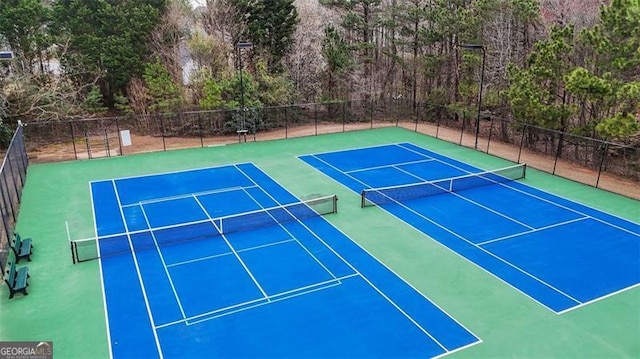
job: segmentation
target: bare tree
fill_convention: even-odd
[[[573,24],[577,32],[584,28],[590,28],[598,22],[600,6],[610,4],[611,0],[541,0],[542,12],[542,17],[547,26],[554,25],[564,26]]]
[[[187,60],[186,43],[193,25],[193,16],[190,6],[186,0],[171,0],[164,14],[162,19],[152,33],[152,39],[151,43],[154,55],[168,69],[176,83],[183,83],[183,68]]]
[[[483,42],[486,48],[487,53],[485,78],[487,83],[499,88],[507,85],[507,65],[513,63],[522,66],[535,41],[542,36],[543,30],[540,24],[540,13],[535,12],[526,13],[515,6],[513,1],[507,0],[501,0],[495,10],[491,12],[491,16],[484,21],[482,27]]]
[[[297,0],[295,4],[297,8],[300,21],[294,35],[294,42],[290,52],[285,59],[285,63],[290,77],[294,83],[297,92],[300,96],[300,101],[305,102],[314,102],[322,91],[320,78],[322,70],[325,65],[321,52],[321,46],[323,39],[324,28],[327,24],[338,20],[336,15],[331,11],[323,7],[319,6],[317,0]]]
[[[45,123],[80,117],[88,115],[88,111],[84,107],[85,96],[100,78],[100,74],[96,75],[93,79],[82,83],[72,80],[77,73],[64,72],[60,74],[49,72],[32,73],[31,69],[17,68],[12,73],[10,77],[0,78],[0,88],[2,89],[5,102],[4,115],[12,121],[33,121]],[[58,55],[64,56],[70,43],[66,42],[58,48]]]
[[[206,6],[200,13],[201,22],[205,32],[210,35],[218,36],[223,41],[233,44],[241,40],[240,36],[246,29],[246,23],[237,21],[237,19],[241,18],[239,9],[229,0],[206,0]]]

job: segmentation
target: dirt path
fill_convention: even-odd
[[[520,154],[520,162],[540,170],[570,179],[606,190],[640,200],[640,183],[604,172],[598,177],[598,171],[564,160],[558,160],[554,167],[554,158],[523,148],[521,154],[520,147],[493,139],[489,145],[487,138],[478,139],[478,149],[489,154],[516,162]],[[246,140],[235,135],[225,136],[213,136],[202,138],[195,138],[142,136],[131,133],[133,145],[120,148],[117,136],[111,139],[110,148],[91,148],[91,158],[103,157],[158,151],[230,144]],[[335,124],[331,123],[305,126],[258,133],[247,135],[246,141],[261,141],[308,136],[366,129],[372,128],[370,122],[350,124]],[[89,157],[86,144],[83,140],[74,147],[73,143],[48,145],[29,152],[30,160],[34,162],[52,162],[77,159],[85,159]],[[467,133],[461,138],[459,129],[447,128],[424,123],[420,123],[417,128],[418,132],[454,143],[461,143],[467,147],[474,147],[475,135]],[[399,126],[412,130],[416,129],[415,122],[400,122]],[[393,122],[387,123],[374,123],[374,127],[395,126]]]

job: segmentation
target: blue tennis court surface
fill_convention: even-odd
[[[636,286],[640,283],[640,225],[515,181],[511,181],[430,196],[381,204],[382,208],[411,225],[553,311],[561,313]],[[301,156],[302,160],[357,193],[365,189],[425,182],[482,172],[480,169],[409,143],[400,143],[380,146]]]
[[[240,164],[147,176],[92,182],[91,187],[98,241],[111,353],[116,358],[138,357],[437,357],[479,343],[479,339],[320,216],[305,216],[310,211],[306,204],[298,207],[300,201],[251,163]],[[265,213],[274,223],[265,224]]]

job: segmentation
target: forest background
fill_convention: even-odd
[[[19,121],[44,123],[112,115],[139,115],[196,110],[251,108],[291,104],[351,100],[404,99],[452,108],[461,113],[476,113],[482,86],[482,115],[498,117],[556,130],[635,146],[640,145],[640,0],[201,0],[195,5],[186,0],[1,0],[0,5],[0,49],[13,52],[13,60],[0,62],[0,137],[3,143],[10,139],[11,127]],[[482,45],[471,50],[465,44]]]

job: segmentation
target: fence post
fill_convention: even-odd
[[[85,142],[87,150],[87,155],[88,159],[92,159],[90,146],[89,140],[89,136],[86,127],[84,131],[85,138]]]
[[[418,132],[418,125],[420,113],[419,111],[420,107],[420,106],[419,102],[416,107],[415,117],[415,121],[414,132]]]
[[[111,157],[110,154],[110,148],[109,143],[108,132],[107,128],[104,128],[105,143],[106,147],[106,155],[107,157]]]
[[[205,147],[204,146],[203,138],[204,136],[203,130],[202,113],[200,112],[198,112],[198,130],[201,144],[201,148]]]
[[[258,124],[259,126],[257,112],[256,107],[252,108],[253,112],[252,116],[253,118],[253,142],[256,142],[256,136],[258,129]]]
[[[370,123],[370,129],[373,129],[373,106],[374,101],[373,100],[369,100],[369,105]]]
[[[23,170],[25,175],[26,175],[28,164],[29,166],[29,161],[25,142],[24,137],[24,130],[22,126],[20,129],[20,150],[21,156],[23,160]]]
[[[315,136],[319,135],[318,134],[318,123],[317,112],[318,112],[317,108],[317,104],[318,103],[314,104],[314,116],[315,132]]]
[[[10,192],[7,178],[6,173],[6,171],[2,171],[2,176],[4,187],[4,188],[3,192],[5,196],[4,201],[5,199],[5,208],[10,209],[11,216],[13,219],[13,223],[17,222],[17,219],[15,213],[16,210],[13,203]],[[8,205],[7,207],[7,203],[8,201]]]
[[[19,203],[21,190],[16,181],[15,176],[15,171],[13,163],[10,158],[12,156],[6,156],[6,159],[5,164],[9,166],[9,171],[11,174],[11,180],[12,180],[15,191],[16,199]],[[16,220],[17,222],[17,217]]]
[[[78,160],[78,158],[76,146],[75,133],[74,135],[73,121],[70,121],[69,123],[71,131],[72,145],[73,145],[74,153],[75,160]]]
[[[459,142],[459,145],[462,145],[463,136],[464,136],[465,123],[465,119],[463,118],[462,117],[461,130]]]
[[[2,224],[6,237],[7,243],[0,243],[0,249],[2,249],[0,258],[0,270],[5,274],[6,265],[9,252],[9,248],[12,234],[10,229],[10,225],[8,221],[8,215],[5,215],[4,211],[5,207],[1,207],[0,210],[0,214],[2,217]]]
[[[121,141],[119,122],[119,117],[117,117],[115,118],[118,143],[119,151],[120,155],[123,155],[122,144],[122,139]]]
[[[19,152],[14,154],[17,158],[18,162],[17,163],[18,170],[18,174],[20,178],[20,196],[26,180],[26,168],[28,164],[28,160],[25,155],[26,155],[26,150],[24,146],[24,141],[22,135],[22,126],[19,126],[16,131],[14,138],[15,143],[14,146],[18,146],[20,150],[8,149],[7,153],[14,152]]]
[[[163,151],[166,151],[165,134],[164,127],[163,118],[162,114],[159,114],[160,125],[162,141],[163,143]]]
[[[0,208],[4,210],[2,212],[3,222],[7,236],[7,239],[10,240],[11,236],[10,224],[8,220],[9,216],[9,209],[13,210],[13,206],[11,205],[11,201],[9,197],[8,190],[4,189],[0,185],[0,192],[2,199],[4,205]],[[6,187],[6,176],[3,181]],[[15,221],[15,216],[11,215],[14,217],[14,223]]]
[[[439,136],[440,119],[441,116],[437,115],[436,115],[436,137],[438,140]],[[441,106],[439,105],[435,105],[439,107]]]
[[[288,139],[288,121],[287,110],[288,106],[285,106],[285,139]]]
[[[492,115],[490,118],[490,129],[488,139],[487,148],[486,153],[489,154],[489,150],[492,137],[493,128],[494,122],[494,118]]]
[[[554,174],[555,176],[558,159],[561,155],[562,147],[564,139],[564,128],[562,132],[560,132],[559,139],[556,151],[555,159],[554,160],[554,164],[552,172],[553,176]]]
[[[599,167],[598,174],[596,182],[595,187],[598,188],[601,175],[606,156],[608,152],[609,147],[609,143],[606,143],[605,146],[600,162]]]
[[[398,109],[399,107],[398,103],[399,103],[398,99],[394,98],[393,97],[393,101],[394,107],[395,109],[394,114],[396,121],[395,126],[398,127],[399,123],[399,113]]]
[[[342,104],[342,127],[343,127],[342,131],[344,134],[345,130],[345,125],[346,119],[345,121],[346,111],[346,101],[343,101]]]
[[[520,163],[521,155],[524,143],[524,139],[526,130],[526,125],[523,125],[521,140],[521,142],[518,155],[517,163]]]

